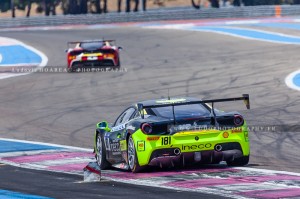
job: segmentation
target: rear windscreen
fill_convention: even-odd
[[[87,43],[81,43],[80,46],[81,47],[84,49],[97,49],[103,47],[104,43],[102,42],[89,42]]]
[[[193,104],[191,105],[186,105],[176,106],[174,107],[174,111],[176,118],[185,118],[189,117],[191,118],[204,117],[208,117],[210,116],[210,112],[209,108],[204,106],[205,105],[197,104]],[[154,108],[151,109],[156,116],[167,118],[173,118],[173,113],[172,106],[170,106],[166,107]]]

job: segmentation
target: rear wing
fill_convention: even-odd
[[[67,42],[68,45],[73,44],[83,43],[87,43],[102,42],[116,42],[116,40],[108,40],[104,39],[106,40],[102,39],[104,40],[91,40],[77,41],[73,41]]]
[[[245,104],[247,109],[250,109],[250,101],[249,94],[243,94],[242,97],[229,98],[217,99],[206,100],[196,101],[184,102],[186,101],[181,102],[169,103],[167,103],[145,106],[141,103],[139,103],[137,104],[139,113],[140,113],[142,118],[144,118],[144,113],[143,109],[148,108],[155,108],[172,106],[173,110],[173,114],[174,120],[175,122],[175,118],[174,107],[177,106],[187,105],[198,104],[202,104],[211,103],[212,105],[211,113],[215,120],[216,116],[215,112],[214,111],[214,103],[224,102],[235,101],[239,101],[243,100]]]

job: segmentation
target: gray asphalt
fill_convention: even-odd
[[[194,199],[204,198],[219,199],[226,198],[224,197],[193,192],[179,191],[166,189],[149,187],[145,186],[140,186],[114,182],[110,181],[105,181],[88,183],[82,182],[82,177],[75,175],[64,174],[24,169],[8,166],[0,166],[0,176],[2,180],[0,182],[0,188],[6,190],[34,195],[44,196],[59,199],[63,199],[67,198],[78,199],[86,198],[93,199],[97,199],[101,198],[106,199],[118,199],[122,198],[139,199],[141,198],[146,199],[180,199],[186,197]]]
[[[66,67],[66,56],[64,52],[67,41],[88,39],[107,38],[116,39],[119,45],[124,48],[121,55],[122,67],[126,68],[128,72],[107,72],[71,74],[65,73],[40,73],[2,80],[0,86],[0,137],[21,139],[46,142],[91,148],[93,143],[92,138],[95,125],[98,121],[105,120],[112,122],[125,107],[136,101],[148,99],[166,97],[170,89],[170,96],[191,96],[205,99],[238,96],[244,93],[250,93],[252,110],[246,111],[242,102],[227,103],[218,107],[224,110],[236,110],[243,113],[250,126],[262,127],[276,125],[287,128],[284,130],[269,131],[256,129],[250,133],[251,147],[251,154],[250,167],[262,168],[300,172],[300,158],[298,151],[300,140],[299,129],[293,130],[289,127],[299,124],[300,93],[290,89],[285,85],[284,80],[288,74],[298,69],[300,63],[299,58],[299,46],[268,43],[225,36],[209,33],[163,30],[149,30],[133,28],[122,28],[118,29],[88,30],[75,30],[12,32],[0,33],[0,36],[15,38],[35,47],[45,53],[49,59],[48,67]]]

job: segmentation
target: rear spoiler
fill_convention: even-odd
[[[73,44],[83,43],[87,43],[102,42],[114,42],[117,40],[88,40],[84,41],[75,41],[67,42],[68,45]]]
[[[143,109],[148,108],[155,108],[172,106],[173,110],[174,124],[175,122],[175,118],[174,107],[176,106],[187,105],[198,104],[202,104],[211,103],[212,105],[211,114],[215,121],[216,121],[216,115],[214,111],[214,103],[225,102],[234,101],[238,101],[243,100],[245,104],[247,109],[250,109],[250,101],[249,94],[243,94],[242,97],[228,98],[218,99],[204,100],[198,101],[184,102],[168,103],[145,106],[141,103],[139,103],[137,104],[139,113],[140,113],[142,118],[144,119],[144,113]]]

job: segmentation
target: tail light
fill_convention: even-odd
[[[234,115],[234,123],[236,126],[240,126],[243,125],[244,121],[243,117],[240,115]]]
[[[72,60],[76,58],[76,56],[69,55],[68,58],[70,60]]]
[[[151,134],[152,132],[152,126],[151,125],[147,123],[143,123],[141,126],[141,129],[144,134]]]
[[[74,59],[76,59],[77,55],[81,54],[82,52],[83,51],[74,50],[76,51],[72,51],[68,53],[68,60],[70,60],[70,61]]]

